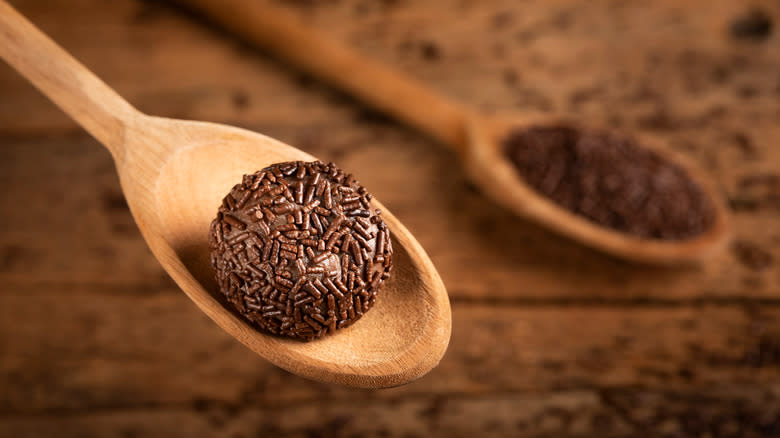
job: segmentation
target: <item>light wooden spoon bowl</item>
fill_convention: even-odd
[[[148,116],[137,111],[8,5],[0,0],[0,55],[108,148],[116,163],[122,187],[134,218],[149,246],[164,268],[199,308],[230,334],[267,360],[291,372],[320,381],[372,388],[400,385],[422,376],[438,364],[449,342],[451,326],[449,301],[440,277],[421,246],[401,223],[378,202],[374,201],[391,231],[394,250],[394,268],[374,307],[353,325],[336,333],[308,343],[265,335],[253,328],[223,305],[209,261],[208,230],[223,196],[245,175],[277,162],[296,160],[313,161],[315,157],[266,136],[233,127],[201,122],[181,121]]]
[[[703,261],[724,247],[729,238],[729,218],[723,201],[706,175],[691,161],[669,150],[663,142],[646,135],[632,135],[642,147],[652,150],[668,161],[678,164],[707,194],[714,206],[715,218],[711,227],[695,237],[683,240],[643,239],[599,225],[569,211],[532,189],[517,173],[503,151],[503,142],[512,131],[533,126],[558,125],[563,122],[557,116],[545,114],[525,114],[495,117],[480,114],[433,92],[429,87],[375,62],[313,30],[288,11],[272,5],[266,0],[174,0],[197,11],[232,32],[302,69],[335,85],[428,134],[456,150],[469,177],[494,201],[521,216],[567,237],[598,250],[630,261],[666,265],[695,263]],[[595,128],[579,125],[580,130]]]

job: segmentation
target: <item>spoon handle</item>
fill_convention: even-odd
[[[122,151],[124,129],[133,115],[138,113],[134,108],[8,4],[5,0],[0,0],[0,56],[60,107],[65,112],[110,150],[116,160]]]
[[[467,113],[461,106],[433,92],[424,84],[369,59],[313,29],[288,11],[270,5],[267,1],[243,0],[175,0],[179,3],[189,6],[215,21],[223,27],[304,70],[368,102],[378,108],[410,124],[446,144],[459,148],[465,143],[465,128]]]

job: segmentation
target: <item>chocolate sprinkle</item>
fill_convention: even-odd
[[[378,291],[390,272],[392,251],[388,227],[379,216],[380,211],[364,209],[372,198],[353,176],[345,173],[334,165],[320,162],[285,162],[271,166],[247,176],[226,195],[210,228],[211,261],[220,290],[235,310],[261,330],[273,334],[308,341],[351,325],[375,304]]]
[[[533,188],[557,204],[600,225],[642,238],[670,240],[680,240],[697,236],[713,225],[715,214],[711,201],[696,183],[690,179],[682,168],[663,159],[652,151],[641,147],[633,139],[610,133],[582,131],[570,126],[538,126],[513,132],[504,141],[505,152],[522,178]]]
[[[772,31],[773,23],[771,17],[764,11],[760,9],[751,9],[746,13],[735,18],[732,22],[730,28],[731,35],[736,39],[754,41],[762,41],[769,37]]]

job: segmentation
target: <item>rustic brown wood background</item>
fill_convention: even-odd
[[[272,367],[219,329],[178,290],[146,248],[124,202],[109,154],[6,65],[0,65],[0,437],[270,436],[522,436],[579,437],[640,436],[697,437],[780,436],[780,4],[776,1],[604,1],[348,0],[283,2],[311,23],[379,59],[402,68],[449,95],[488,111],[550,110],[660,135],[711,171],[732,208],[736,235],[730,248],[699,269],[661,269],[629,265],[560,239],[494,206],[470,186],[450,151],[217,31],[166,3],[134,0],[16,0],[16,7],[143,111],[156,115],[230,123],[265,133],[353,171],[417,236],[442,274],[452,300],[454,323],[450,349],[439,367],[414,384],[382,391],[351,390],[307,381]],[[775,23],[769,28],[733,25],[756,8]]]

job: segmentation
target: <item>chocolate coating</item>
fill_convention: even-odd
[[[645,239],[682,240],[698,236],[711,227],[715,218],[714,206],[706,194],[687,174],[681,167],[642,147],[632,139],[611,133],[586,131],[571,126],[556,125],[552,126],[535,126],[514,131],[504,141],[505,152],[525,182],[558,205],[595,223]]]
[[[224,199],[210,228],[211,260],[219,287],[229,303],[246,319],[265,332],[309,341],[352,324],[374,305],[379,288],[390,272],[392,265],[392,250],[389,232],[378,210],[372,210],[369,203],[371,196],[354,178],[331,163],[313,162],[286,162],[272,165],[251,175],[245,175],[241,184],[236,185]]]

